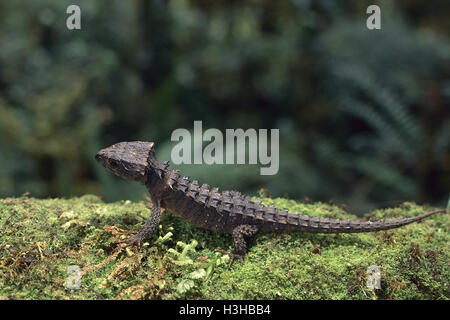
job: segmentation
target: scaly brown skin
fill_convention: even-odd
[[[236,258],[242,260],[247,251],[246,240],[258,232],[291,232],[296,231],[314,233],[347,233],[370,232],[397,228],[423,219],[436,213],[445,212],[445,210],[437,210],[415,217],[392,221],[385,221],[370,222],[322,219],[278,210],[274,207],[266,207],[259,202],[253,202],[248,198],[235,191],[225,191],[220,193],[217,187],[211,189],[205,184],[200,186],[197,180],[189,181],[188,177],[181,177],[178,170],[168,170],[168,161],[161,163],[156,160],[153,142],[134,141],[117,143],[96,153],[96,160],[115,174],[125,179],[137,181],[145,185],[149,191],[153,204],[151,217],[145,224],[139,233],[128,240],[129,243],[139,245],[159,224],[162,209],[167,209],[193,224],[206,229],[232,234],[235,253],[229,253],[222,250],[216,250],[231,256],[231,263]]]

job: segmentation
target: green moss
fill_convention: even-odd
[[[180,298],[201,299],[448,299],[450,279],[449,265],[449,232],[450,220],[448,214],[439,214],[417,223],[393,230],[363,234],[261,234],[251,239],[249,253],[243,265],[236,263],[228,270],[226,257],[214,253],[215,248],[232,250],[230,236],[211,232],[193,226],[171,214],[164,214],[159,230],[138,250],[133,248],[126,249],[118,243],[138,230],[151,214],[143,202],[136,203],[128,201],[107,204],[91,194],[79,198],[42,200],[24,197],[0,200],[0,299],[176,299]],[[263,203],[307,215],[345,219],[357,219],[339,207],[320,203],[306,204],[284,199],[259,198]],[[371,220],[385,220],[416,216],[433,209],[410,203],[405,203],[399,207],[377,211],[370,215]],[[66,290],[67,270],[70,265],[79,266],[83,273],[79,290]],[[367,267],[377,265],[381,270],[381,289],[367,289]]]

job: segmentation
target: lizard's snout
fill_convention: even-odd
[[[98,162],[104,166],[105,164],[105,153],[103,149],[99,151],[95,156],[96,161]]]

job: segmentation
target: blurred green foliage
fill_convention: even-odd
[[[203,120],[203,128],[280,128],[280,170],[277,176],[260,176],[256,166],[181,166],[184,172],[212,185],[253,193],[264,187],[274,196],[343,202],[358,211],[408,200],[443,204],[450,189],[450,48],[448,36],[450,16],[447,1],[377,1],[382,13],[382,30],[370,31],[366,28],[366,8],[372,1],[295,0],[287,1],[251,0],[245,1],[190,1],[186,0],[82,1],[51,0],[25,1],[1,0],[0,5],[0,196],[17,195],[28,192],[35,196],[68,196],[89,193],[101,194],[108,200],[144,198],[145,190],[139,185],[118,180],[96,163],[93,157],[98,149],[119,141],[136,140],[156,141],[160,159],[170,159],[170,133],[177,128],[192,128],[194,120]],[[71,4],[79,4],[82,12],[82,30],[72,31],[66,29],[66,7]]]

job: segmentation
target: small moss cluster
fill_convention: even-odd
[[[218,248],[232,251],[231,237],[198,228],[169,213],[163,215],[159,230],[144,243],[140,249],[125,246],[121,241],[138,231],[151,214],[145,203],[125,201],[104,204],[97,196],[87,195],[79,198],[61,199],[8,198],[0,200],[0,299],[315,299],[449,299],[450,274],[449,269],[449,233],[450,219],[448,214],[439,214],[417,223],[393,230],[362,234],[310,234],[302,233],[280,234],[259,234],[250,241],[250,251],[242,266],[237,262],[228,270],[227,257],[213,251]],[[285,199],[258,198],[265,204],[307,215],[351,220],[356,218],[339,207],[321,203],[307,204]],[[410,203],[405,203],[399,207],[376,211],[369,216],[371,220],[386,220],[417,216],[433,209]],[[366,285],[368,277],[367,268],[376,265],[381,271],[380,289],[371,289]],[[70,266],[76,266],[81,271],[77,274],[80,288],[68,289],[67,282],[71,279]]]

